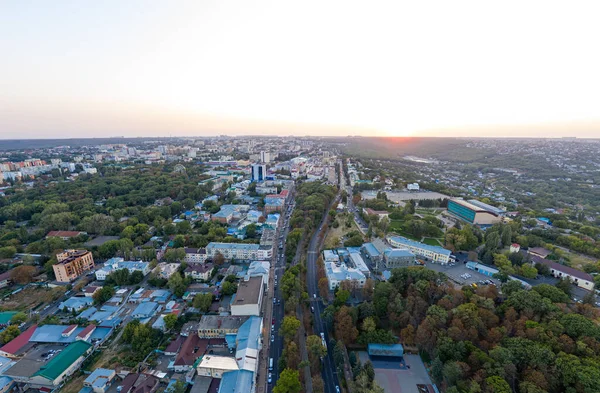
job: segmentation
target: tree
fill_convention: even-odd
[[[198,294],[194,297],[193,304],[194,308],[196,308],[204,312],[208,312],[212,304],[213,299],[213,295],[209,293],[205,293],[207,294]]]
[[[350,297],[350,293],[348,290],[340,289],[336,292],[334,304],[337,307],[341,306],[345,304],[346,304]]]
[[[185,258],[186,254],[184,249],[182,248],[171,248],[166,251],[164,256],[163,259],[168,262],[172,263],[181,261]]]
[[[569,300],[569,296],[564,292],[558,288],[549,284],[541,284],[533,287],[533,290],[537,292],[541,295],[549,300],[554,303],[567,303]]]
[[[173,292],[176,297],[180,298],[183,296],[188,285],[179,273],[175,273],[170,276],[167,284],[168,288]]]
[[[223,265],[225,261],[225,259],[223,255],[219,252],[217,252],[213,258],[213,263],[217,266]]]
[[[324,277],[319,279],[318,283],[319,291],[320,296],[324,299],[327,299],[329,295],[329,286],[327,278]]]
[[[15,325],[19,325],[24,322],[28,319],[27,314],[26,314],[22,312],[18,312],[17,314],[13,315],[10,321],[11,324]]]
[[[282,371],[273,390],[274,393],[298,393],[302,390],[302,386],[300,382],[299,375],[299,371],[288,368]]]
[[[293,339],[297,333],[300,327],[301,323],[295,316],[285,316],[280,327],[279,334],[285,338],[283,339],[289,340]]]
[[[109,285],[106,285],[99,290],[94,293],[93,296],[94,304],[103,304],[114,296],[115,291],[113,287]]]
[[[0,259],[4,259],[13,258],[17,251],[16,247],[12,246],[8,246],[4,247],[0,247]]]
[[[185,393],[187,389],[187,383],[182,380],[178,380],[176,383],[171,386],[169,393]]]
[[[509,384],[502,377],[496,376],[492,376],[485,379],[485,383],[486,387],[485,392],[488,393],[511,393],[512,391]]]
[[[567,278],[562,278],[557,284],[556,282],[556,287],[562,291],[568,296],[570,296],[571,295],[572,285],[569,279]]]
[[[113,272],[108,275],[105,282],[110,285],[114,284],[115,285],[120,286],[127,285],[129,284],[130,274],[129,270],[126,268],[122,268],[124,269],[120,269]]]
[[[164,317],[165,329],[166,327],[167,331],[171,331],[176,326],[177,322],[177,316],[174,314],[169,314],[165,316]]]
[[[221,287],[222,294],[226,296],[234,294],[237,290],[237,286],[236,284],[229,281],[224,281],[222,284],[222,289]]]
[[[309,335],[306,339],[306,346],[310,354],[315,358],[319,358],[325,356],[327,352],[326,348],[322,345],[322,341],[320,337],[316,335]]]
[[[31,282],[37,271],[35,267],[27,265],[22,265],[15,268],[10,271],[10,275],[13,282],[20,284],[27,284]]]
[[[335,334],[337,339],[341,341],[345,344],[350,344],[354,342],[358,336],[358,331],[350,314],[350,308],[346,306],[342,306],[336,314],[335,317]]]
[[[0,333],[0,341],[4,344],[8,343],[21,334],[21,332],[19,328],[15,325],[9,325],[8,327],[1,332]]]

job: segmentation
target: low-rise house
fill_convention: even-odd
[[[1,274],[0,275],[0,289],[3,288],[8,287],[12,282],[11,273],[12,272],[8,271]]]
[[[50,231],[46,236],[46,238],[57,237],[62,239],[63,240],[67,241],[72,238],[76,237],[80,235],[87,235],[87,233],[86,232],[76,231]]]
[[[150,318],[156,314],[160,307],[158,303],[152,302],[146,302],[138,305],[135,310],[131,314],[133,318],[138,319],[145,319]]]
[[[203,357],[200,363],[197,367],[197,372],[199,376],[203,376],[215,378],[222,378],[224,374],[231,371],[235,371],[239,370],[237,363],[235,358],[231,357],[223,356],[209,355]]]
[[[573,284],[590,291],[594,290],[594,285],[595,285],[593,276],[587,273],[568,266],[562,265],[556,262],[539,257],[538,255],[532,254],[531,259],[533,264],[539,263],[547,266],[550,270],[552,275],[557,278],[564,279],[569,279]]]
[[[212,264],[192,264],[187,267],[184,272],[186,277],[190,277],[195,280],[199,280],[206,281],[210,279],[213,268]]]
[[[94,393],[105,393],[113,383],[116,377],[116,372],[113,370],[101,368],[97,368],[84,380],[83,385],[85,387],[91,388]]]
[[[175,273],[177,272],[180,265],[179,263],[163,263],[165,262],[157,264],[157,268],[159,269],[159,275],[161,278],[168,279]]]
[[[117,387],[117,392],[122,393],[153,393],[157,391],[160,386],[160,380],[155,376],[146,374],[134,373],[129,373]]]
[[[363,213],[369,216],[372,215],[374,215],[378,217],[378,220],[381,220],[383,218],[388,218],[389,216],[389,212],[385,211],[377,211],[370,208],[363,208]]]
[[[95,272],[96,279],[100,281],[104,281],[108,275],[117,270],[123,269],[127,269],[131,274],[135,271],[141,271],[145,275],[149,274],[150,270],[149,263],[140,261],[124,261],[124,259],[119,257],[115,257],[108,260],[103,267]]]
[[[542,247],[534,247],[527,250],[528,254],[539,257],[540,258],[547,258],[552,252]]]
[[[92,298],[94,294],[102,288],[103,287],[97,286],[88,286],[83,289],[84,296]]]
[[[354,268],[348,268],[345,263],[341,263],[337,264],[329,262],[325,262],[325,269],[330,291],[333,290],[340,285],[342,281],[350,281],[354,283],[359,288],[363,287],[366,280],[366,276],[359,270]]]
[[[77,312],[83,309],[92,305],[94,300],[90,297],[72,297],[59,304],[59,310],[67,310],[72,313],[73,311]]]

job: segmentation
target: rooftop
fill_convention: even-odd
[[[231,305],[239,306],[249,304],[257,304],[261,295],[261,287],[263,284],[262,277],[251,277],[247,280],[244,280],[239,283],[237,292],[233,300]]]
[[[38,326],[34,324],[25,331],[15,338],[0,348],[0,352],[12,354],[16,354],[21,348],[28,344],[30,339],[36,330]]]
[[[232,243],[211,242],[207,245],[206,249],[208,250],[215,249],[221,249],[225,248],[227,249],[250,250],[257,250],[261,247],[257,244]]]
[[[393,258],[396,257],[414,257],[414,254],[407,249],[389,248],[384,251],[384,255],[389,258],[389,257]]]
[[[238,366],[235,358],[231,357],[224,356],[210,355],[205,355],[198,366],[198,368],[209,368],[225,370],[238,370]]]
[[[411,240],[401,236],[389,236],[388,239],[402,244],[408,246],[418,248],[440,254],[445,255],[451,255],[451,251],[439,246],[433,246]]]
[[[230,393],[251,392],[254,377],[254,373],[250,371],[244,370],[237,370],[224,373],[220,383],[219,393]]]
[[[57,355],[52,358],[48,363],[41,367],[39,371],[35,374],[43,377],[51,381],[55,380],[57,378],[80,357],[84,355],[92,346],[92,345],[84,341],[79,340],[72,343]]]
[[[373,243],[368,242],[370,243],[364,243],[362,246],[362,247],[367,254],[371,257],[376,257],[380,255],[379,251],[377,249],[373,244]]]
[[[198,331],[203,330],[214,329],[237,330],[250,317],[246,316],[229,316],[207,315],[203,315],[200,320],[198,324]]]

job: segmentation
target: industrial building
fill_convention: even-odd
[[[230,307],[231,309],[231,315],[236,316],[259,316],[262,304],[264,290],[264,286],[262,277],[250,277],[246,276],[243,281],[239,282],[237,293],[232,298]]]
[[[448,201],[448,212],[457,217],[465,221],[475,225],[489,226],[502,221],[502,215],[505,211],[479,201],[473,200],[466,201],[458,198],[455,198]]]

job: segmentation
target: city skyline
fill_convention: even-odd
[[[234,135],[492,137],[600,137],[600,120],[595,97],[600,85],[596,72],[600,62],[591,49],[600,30],[594,19],[600,7],[592,1],[562,6],[541,2],[505,3],[502,9],[476,2],[421,4],[389,2],[342,2],[286,4],[279,2],[176,2],[177,6],[156,1],[107,2],[92,5],[61,1],[50,4],[35,1],[0,4],[0,47],[7,56],[0,67],[0,139],[70,138],[118,136],[133,137]]]

